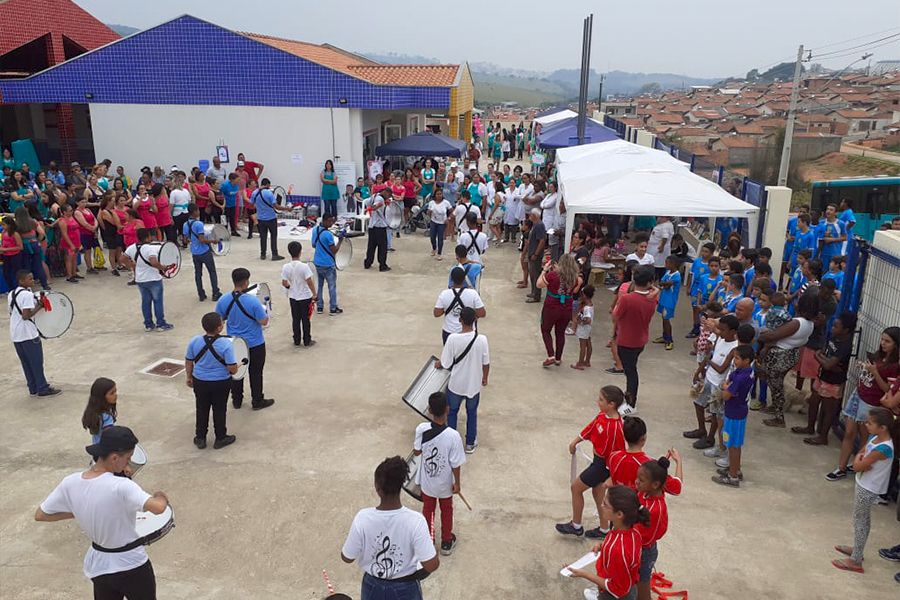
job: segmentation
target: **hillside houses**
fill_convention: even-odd
[[[625,104],[632,109],[626,117],[614,116],[628,125],[645,129],[696,153],[722,159],[723,164],[738,167],[748,165],[754,154],[774,143],[785,126],[790,106],[792,82],[760,83],[746,82],[719,89],[702,87],[679,91],[669,91],[660,95],[621,99],[609,103],[610,107]],[[839,149],[842,142],[862,142],[871,147],[878,147],[880,140],[893,140],[900,129],[900,71],[876,75],[808,76],[802,79],[799,92],[794,145],[797,159],[808,160]]]

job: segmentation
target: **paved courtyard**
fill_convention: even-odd
[[[421,419],[399,399],[428,356],[440,350],[440,320],[431,316],[434,299],[446,282],[448,263],[429,258],[427,238],[417,235],[397,240],[389,274],[360,268],[365,239],[355,239],[353,267],[339,275],[342,317],[313,317],[314,350],[293,349],[287,298],[275,291],[275,314],[267,336],[266,395],[277,400],[273,409],[228,411],[229,428],[239,441],[223,451],[193,447],[194,400],[182,376],[170,380],[137,373],[162,357],[181,358],[188,338],[200,332],[199,319],[213,304],[197,302],[189,259],[179,277],[165,283],[166,318],[176,326],[170,333],[143,333],[137,290],[103,273],[77,285],[57,284],[76,304],[75,325],[62,339],[45,342],[48,377],[66,393],[51,399],[29,398],[9,339],[0,345],[0,407],[0,597],[19,600],[87,598],[91,592],[80,566],[89,543],[74,522],[43,524],[32,521],[35,508],[64,475],[86,467],[88,435],[79,425],[91,382],[100,375],[115,379],[119,389],[119,422],[134,429],[150,458],[137,480],[147,491],[165,490],[176,512],[176,529],[148,550],[156,571],[160,598],[192,600],[254,598],[316,599],[326,596],[321,571],[326,568],[338,590],[358,598],[360,571],[341,562],[339,551],[355,511],[377,501],[372,485],[372,471],[385,456],[409,454],[414,427]],[[687,389],[694,362],[687,352],[688,307],[681,303],[673,353],[652,345],[641,358],[640,413],[649,426],[648,453],[659,456],[674,444],[685,456],[685,493],[669,500],[670,530],[660,544],[659,569],[694,598],[842,599],[895,597],[894,565],[878,558],[876,549],[900,542],[893,507],[875,507],[864,576],[842,573],[830,566],[835,543],[851,543],[852,481],[828,484],[822,476],[837,463],[837,447],[810,448],[787,431],[765,430],[757,414],[751,414],[744,457],[746,481],[741,489],[726,489],[711,483],[712,463],[687,445],[680,432],[694,426]],[[568,367],[578,349],[571,337],[560,369],[542,369],[543,350],[538,331],[539,306],[526,304],[513,283],[521,274],[512,247],[488,252],[482,290],[488,315],[479,325],[491,344],[492,370],[479,410],[479,449],[462,469],[462,488],[474,511],[456,503],[457,549],[423,585],[427,599],[580,598],[585,582],[559,577],[559,568],[589,550],[588,541],[563,538],[552,528],[569,514],[567,441],[595,414],[594,399],[601,384],[625,385],[622,376],[606,375],[609,292],[598,291],[593,368],[579,373]],[[236,241],[229,256],[217,262],[226,291],[231,268],[248,266],[255,282],[266,281],[277,291],[281,264],[259,261],[257,242]],[[593,527],[597,517],[589,506],[585,522]],[[421,506],[404,494],[403,502],[417,510]],[[788,426],[800,421],[791,413]]]

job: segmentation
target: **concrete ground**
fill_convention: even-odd
[[[165,286],[166,313],[176,329],[168,333],[143,333],[137,290],[106,274],[92,276],[76,287],[59,281],[56,288],[70,295],[78,311],[72,328],[62,339],[45,342],[48,376],[65,394],[49,399],[28,398],[11,343],[0,344],[0,405],[5,413],[0,426],[0,597],[20,600],[86,598],[91,592],[80,566],[89,542],[74,522],[47,524],[33,522],[34,509],[64,476],[86,467],[89,437],[79,423],[93,379],[107,375],[119,383],[119,423],[133,427],[150,457],[136,481],[147,490],[166,490],[176,511],[176,529],[149,549],[162,599],[323,598],[323,568],[339,590],[358,598],[361,573],[355,565],[343,565],[339,553],[354,512],[377,501],[371,482],[374,468],[385,456],[408,454],[419,417],[399,399],[429,354],[439,352],[441,322],[430,315],[434,300],[446,280],[448,263],[429,258],[427,238],[417,235],[397,240],[390,274],[360,268],[365,239],[354,240],[353,267],[339,275],[342,317],[314,316],[315,349],[293,349],[287,300],[276,292],[274,318],[267,336],[266,395],[278,400],[273,408],[260,412],[228,410],[229,428],[239,441],[224,450],[197,450],[192,444],[195,402],[181,375],[171,381],[137,373],[159,357],[179,358],[211,303],[197,303],[191,265]],[[680,433],[694,426],[687,386],[695,363],[687,351],[688,307],[679,306],[675,352],[651,344],[641,358],[640,414],[649,424],[648,452],[656,456],[675,445],[685,456],[685,493],[669,500],[670,530],[660,544],[659,569],[694,598],[840,599],[863,594],[870,599],[894,597],[896,566],[877,557],[877,549],[900,542],[893,507],[875,507],[864,576],[839,572],[830,565],[836,543],[851,543],[852,480],[829,484],[823,477],[837,462],[837,447],[811,448],[787,431],[765,429],[758,414],[750,414],[742,489],[726,489],[711,483],[712,463],[690,448]],[[488,314],[479,327],[490,339],[493,371],[480,408],[479,448],[462,470],[462,488],[475,510],[456,504],[457,549],[424,584],[426,597],[446,600],[486,598],[580,598],[585,583],[560,577],[559,568],[589,550],[588,541],[561,537],[552,527],[569,516],[567,443],[595,413],[594,399],[601,384],[625,385],[622,376],[605,375],[608,292],[599,291],[593,368],[581,373],[570,369],[577,348],[569,337],[562,368],[542,369],[543,350],[538,333],[539,306],[527,305],[513,283],[521,274],[511,246],[489,251],[482,289]],[[220,278],[227,283],[231,269],[242,265],[277,289],[281,264],[259,261],[256,241],[237,240],[230,256],[218,261]],[[595,526],[597,516],[589,508],[585,524]],[[403,502],[417,510],[421,506],[404,494]],[[803,418],[790,414],[789,426]]]

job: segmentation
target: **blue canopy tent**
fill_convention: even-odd
[[[538,142],[541,148],[551,149],[578,146],[577,131],[578,118],[575,116],[547,126],[541,131]],[[601,124],[591,119],[587,119],[585,123],[584,144],[611,141],[619,139],[616,131]]]
[[[375,156],[444,156],[463,157],[467,146],[465,141],[429,132],[420,132],[376,147]]]

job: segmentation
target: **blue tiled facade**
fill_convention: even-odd
[[[290,54],[191,16],[183,16],[69,61],[44,72],[22,80],[0,80],[0,103],[82,103],[218,105],[308,107],[335,107],[385,110],[398,109],[447,109],[450,105],[450,87],[380,86],[369,83]]]

